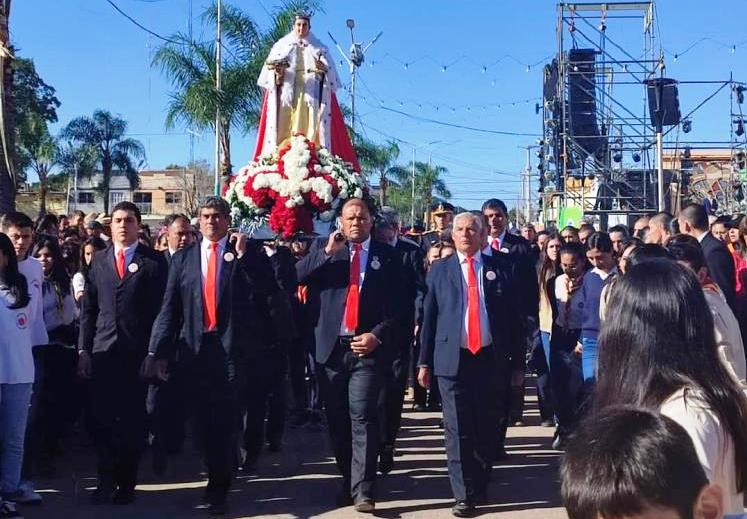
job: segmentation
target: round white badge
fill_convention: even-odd
[[[131,273],[134,273],[138,271],[139,267],[137,263],[130,263],[128,267],[128,271]]]
[[[486,276],[487,279],[491,281],[495,280],[496,278],[496,273],[493,271],[487,271]]]
[[[376,270],[380,269],[381,265],[377,257],[374,257],[370,264],[372,269],[375,270]]]
[[[504,247],[500,249],[500,252],[505,254],[509,253],[509,249],[505,247]]]
[[[235,258],[234,254],[230,252],[226,252],[224,255],[224,260],[227,262],[232,262]]]

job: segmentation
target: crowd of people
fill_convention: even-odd
[[[110,215],[44,215],[34,222],[24,213],[5,213],[0,227],[0,517],[21,517],[19,506],[42,503],[33,481],[54,476],[61,447],[75,432],[89,435],[95,448],[97,485],[90,498],[93,505],[133,503],[142,455],[149,449],[153,472],[164,476],[170,460],[192,440],[204,458],[208,479],[201,506],[214,515],[226,514],[228,494],[237,471],[253,472],[263,449],[281,450],[285,427],[326,428],[342,482],[334,503],[368,514],[376,509],[376,478],[393,470],[406,391],[412,390],[414,412],[441,411],[454,516],[470,518],[487,499],[493,465],[505,459],[506,428],[524,425],[524,390],[531,377],[537,387],[541,425],[555,428],[553,448],[567,451],[561,467],[562,498],[572,519],[633,516],[654,509],[672,509],[670,517],[712,518],[743,513],[743,493],[747,477],[747,371],[744,344],[747,328],[747,218],[710,217],[702,205],[688,204],[675,216],[665,213],[639,217],[631,227],[619,224],[602,231],[589,224],[537,230],[531,223],[511,230],[505,203],[489,198],[479,211],[460,212],[445,202],[432,207],[432,230],[405,229],[396,210],[351,198],[342,205],[336,228],[326,236],[298,235],[289,240],[257,240],[230,228],[230,210],[224,199],[208,197],[194,219],[175,213],[152,232],[133,203],[117,203]]]

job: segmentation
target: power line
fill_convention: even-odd
[[[161,40],[174,44],[179,44],[179,42],[174,41],[159,34],[144,26],[121,9],[111,0],[106,0],[114,9],[132,23],[138,27],[142,30],[155,37]]]

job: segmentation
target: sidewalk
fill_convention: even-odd
[[[263,453],[255,475],[240,475],[229,498],[229,518],[258,517],[289,518],[334,518],[367,517],[348,508],[336,509],[333,504],[340,480],[328,449],[326,431],[289,429],[281,453]],[[135,504],[125,507],[89,505],[88,492],[95,484],[91,449],[77,446],[58,465],[58,479],[38,482],[46,501],[41,507],[25,507],[20,510],[29,519],[91,519],[105,517],[113,519],[199,518],[208,517],[205,511],[192,509],[200,500],[205,482],[199,459],[188,450],[174,461],[163,480],[154,479],[150,466],[150,456],[146,455],[141,467],[141,479]],[[452,501],[447,476],[442,429],[438,428],[439,413],[407,413],[396,448],[402,455],[396,458],[394,471],[379,480],[376,517],[388,518],[450,518]],[[507,444],[509,459],[495,468],[488,496],[490,504],[479,508],[482,517],[555,519],[567,517],[560,505],[557,478],[558,453],[550,449],[553,429],[536,426],[540,422],[531,395],[525,418],[529,426],[510,429]]]

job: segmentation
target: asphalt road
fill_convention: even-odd
[[[238,477],[230,496],[228,518],[261,517],[286,518],[335,518],[366,517],[350,508],[335,509],[334,500],[340,481],[328,447],[326,430],[288,429],[282,452],[262,454],[255,473]],[[91,448],[82,440],[70,442],[74,444],[58,463],[58,478],[36,482],[46,501],[41,506],[20,508],[27,518],[91,519],[104,517],[114,519],[196,518],[207,517],[206,511],[194,509],[201,496],[205,481],[200,459],[189,450],[173,461],[164,479],[155,479],[150,468],[150,457],[146,456],[141,467],[142,484],[138,485],[136,502],[128,506],[92,506],[87,495],[96,482]],[[376,516],[386,518],[450,518],[452,501],[448,481],[442,431],[438,426],[439,414],[406,412],[397,446],[400,456],[396,457],[394,470],[387,476],[379,479]],[[507,442],[508,460],[496,467],[488,495],[488,504],[479,508],[482,517],[555,519],[567,517],[559,503],[557,472],[559,453],[550,449],[552,429],[541,427],[530,388],[528,408],[525,415],[528,426],[510,428]]]

